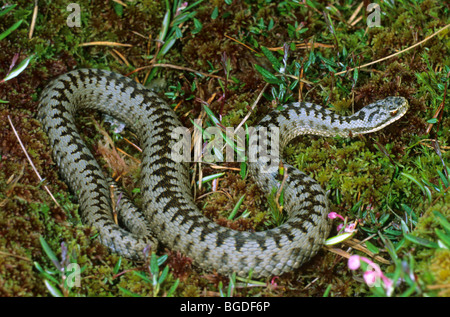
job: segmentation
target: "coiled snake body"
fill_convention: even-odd
[[[328,218],[328,201],[321,187],[310,177],[287,164],[289,178],[284,186],[284,209],[289,215],[288,220],[279,227],[261,232],[240,232],[219,226],[201,214],[194,202],[189,183],[189,173],[186,164],[178,163],[171,158],[171,149],[175,141],[171,136],[171,132],[181,125],[173,110],[151,91],[128,78],[108,71],[91,69],[80,69],[61,76],[48,85],[42,92],[38,116],[49,138],[54,157],[62,174],[74,193],[78,196],[81,215],[84,222],[97,228],[101,242],[115,252],[132,259],[138,260],[144,257],[144,249],[149,247],[156,248],[157,241],[192,258],[195,264],[205,269],[224,274],[234,272],[246,278],[251,270],[253,277],[267,277],[290,271],[311,258],[323,244],[330,230]],[[141,174],[142,213],[127,199],[123,198],[118,207],[120,227],[113,221],[109,179],[104,176],[97,162],[82,140],[75,126],[74,117],[77,111],[90,108],[96,109],[119,119],[138,135],[143,151]],[[348,136],[376,131],[401,117],[407,111],[407,101],[401,97],[389,97],[366,107],[349,117],[342,117],[317,105],[306,103],[295,103],[283,106],[283,111],[273,111],[261,121],[258,127],[279,127],[282,147],[298,134],[316,134],[326,136]],[[257,173],[264,162],[249,163],[249,169],[260,186],[267,191],[279,185],[276,173]]]

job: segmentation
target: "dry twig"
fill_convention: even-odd
[[[17,138],[20,145],[30,164],[38,178],[40,182],[43,182],[43,180],[32,161],[25,148],[15,128],[9,115],[8,114],[8,119],[11,126],[16,137]],[[53,195],[46,185],[43,185],[44,188],[58,207],[62,209],[62,208]]]

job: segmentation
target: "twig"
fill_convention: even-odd
[[[235,130],[235,131],[239,131],[239,130],[245,122],[250,116],[252,112],[261,98],[263,94],[263,93],[268,86],[269,85],[267,82],[263,88],[255,101],[252,106],[250,110],[244,118],[240,123]]]
[[[223,77],[207,73],[206,73],[196,70],[186,67],[179,66],[170,64],[155,64],[151,65],[138,68],[126,75],[128,76],[134,73],[142,70],[145,69],[157,67],[162,67],[175,69],[187,71],[197,73],[202,75],[206,77],[211,77],[220,79],[224,80],[224,78]]]
[[[25,148],[15,128],[9,115],[8,114],[8,119],[10,124],[17,139],[21,147],[29,162],[38,178],[41,183],[43,180],[32,161]],[[62,208],[55,198],[46,185],[43,185],[43,186],[52,199],[58,207],[62,209]]]
[[[114,189],[115,185],[111,184],[110,187],[110,196],[112,204],[112,206],[113,218],[116,225],[118,225],[117,211],[116,206],[116,202],[114,193]]]
[[[135,162],[139,164],[141,164],[141,161],[138,159],[129,154],[120,148],[116,147],[116,150],[121,153],[125,155],[131,159]]]
[[[224,36],[242,45],[255,53],[259,53],[258,52],[247,45],[243,43],[238,40],[231,37],[225,34],[224,35]]]
[[[362,245],[363,241],[359,241],[356,239],[349,239],[342,242],[347,245],[351,248],[358,250],[365,253],[370,257],[375,260],[379,262],[387,265],[391,264],[391,262],[378,255],[375,254]]]
[[[120,59],[124,63],[128,66],[132,65],[128,62],[128,61],[125,56],[115,49],[112,49],[112,50]]]
[[[333,75],[339,75],[352,71],[356,69],[364,68],[366,67],[380,62],[391,58],[395,56],[403,53],[417,46],[422,44],[435,36],[439,33],[450,27],[450,24],[449,24],[437,31],[420,42],[413,45],[403,50],[372,62],[347,70],[336,73]]]
[[[31,39],[34,31],[36,20],[38,12],[38,0],[35,0],[35,4],[33,12],[32,19],[29,32],[29,39]]]
[[[123,2],[119,0],[112,0],[112,1],[117,3],[125,7],[128,7],[126,6],[128,5]]]
[[[313,43],[300,43],[302,44],[297,44],[294,46],[298,49],[308,49],[321,47],[324,48],[333,48],[336,46],[331,44]],[[268,50],[273,51],[285,50],[284,49],[284,47],[274,47],[272,48],[268,48]]]
[[[21,256],[6,252],[0,251],[0,255],[3,256],[9,257],[13,257],[17,258],[31,262],[32,260],[26,257]]]
[[[93,41],[95,42],[90,42],[79,44],[80,47],[87,46],[93,46],[97,45],[104,46],[116,46],[127,47],[131,47],[134,45],[114,42],[104,41]]]
[[[364,4],[364,2],[361,2],[360,4],[353,13],[347,22],[347,24],[350,24],[350,26],[362,8]]]

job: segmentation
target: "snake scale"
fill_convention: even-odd
[[[194,201],[189,181],[188,165],[172,160],[170,151],[175,141],[171,137],[171,132],[181,124],[175,113],[168,104],[147,88],[122,75],[104,70],[80,69],[65,74],[52,81],[42,92],[38,114],[53,151],[53,156],[63,177],[78,198],[82,221],[97,228],[101,242],[113,251],[133,260],[142,260],[149,246],[155,251],[158,242],[191,258],[196,265],[204,269],[224,274],[236,273],[245,277],[251,272],[254,278],[278,275],[297,268],[316,254],[323,244],[330,231],[328,200],[319,184],[304,173],[287,164],[288,177],[284,187],[284,210],[289,216],[286,222],[279,227],[259,232],[236,231],[220,226],[201,214]],[[110,181],[103,173],[99,165],[81,138],[75,124],[75,113],[85,109],[95,109],[108,114],[126,123],[129,128],[137,134],[143,150],[141,169],[142,210],[138,209],[124,196],[117,207],[120,227],[113,221]],[[284,105],[282,110],[275,110],[262,119],[257,127],[279,127],[281,147],[299,134],[310,134],[345,137],[377,131],[401,117],[409,107],[405,98],[399,97],[389,97],[367,106],[351,116],[343,117],[317,105],[305,102]],[[249,162],[249,171],[263,190],[270,191],[275,186],[280,186],[276,173],[258,173],[258,169],[263,162]]]

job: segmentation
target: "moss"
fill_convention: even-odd
[[[444,297],[450,297],[450,290],[445,286],[450,284],[450,250],[438,250],[434,256],[431,261],[429,269],[433,274],[435,278],[435,282],[437,286],[442,286],[442,288],[437,295]]]
[[[418,263],[418,272],[423,279],[428,281],[430,285],[445,285],[449,283],[450,279],[450,272],[449,268],[450,254],[449,250],[428,248],[420,245],[414,244],[415,259]],[[443,230],[433,211],[439,211],[445,218],[450,219],[450,197],[447,195],[440,199],[434,204],[428,207],[425,213],[420,218],[416,228],[412,233],[413,235],[427,240],[436,242],[438,238],[436,237],[435,229]],[[439,288],[435,289],[438,291],[437,295],[442,296],[449,296],[448,289],[444,288]],[[432,286],[431,289],[435,290]]]

